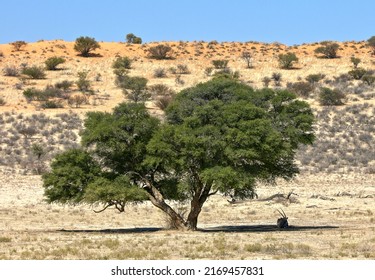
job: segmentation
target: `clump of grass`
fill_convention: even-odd
[[[12,239],[10,237],[0,236],[0,243],[8,243],[12,241]]]

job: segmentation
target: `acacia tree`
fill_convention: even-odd
[[[89,113],[85,123],[85,130],[82,135],[82,149],[69,151],[57,156],[52,165],[52,171],[43,175],[45,192],[49,202],[103,204],[103,209],[113,206],[123,213],[126,203],[147,200],[167,214],[177,229],[197,230],[198,218],[204,204],[209,197],[217,193],[237,198],[254,197],[256,182],[260,180],[271,183],[277,178],[291,179],[298,171],[294,158],[299,144],[311,144],[314,138],[312,129],[313,115],[307,103],[296,100],[296,96],[286,91],[275,91],[270,89],[254,90],[250,87],[230,79],[218,78],[181,91],[166,109],[166,122],[161,124],[147,113],[144,104],[134,103],[122,104],[115,108],[113,113]],[[188,202],[191,206],[188,215],[184,218],[166,201],[177,200]]]
[[[98,42],[93,38],[85,36],[86,37],[82,36],[78,38],[77,38],[75,42],[74,49],[75,51],[79,52],[81,56],[85,57],[89,57],[90,56],[90,52],[96,49],[100,48],[100,46]]]

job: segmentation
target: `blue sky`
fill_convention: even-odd
[[[0,5],[0,43],[7,43],[19,40],[34,42],[42,39],[46,40],[61,39],[68,41],[73,41],[80,36],[90,36],[99,41],[125,41],[125,34],[132,33],[142,38],[144,42],[159,41],[189,41],[200,40],[209,41],[213,40],[222,41],[242,41],[279,42],[289,45],[330,40],[345,41],[356,40],[354,41],[366,40],[375,34],[374,22],[375,0],[352,1],[324,0],[307,1],[287,0],[198,0],[153,0],[117,0],[49,0],[19,0],[15,1],[7,0]]]

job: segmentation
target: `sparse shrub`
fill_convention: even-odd
[[[156,85],[149,86],[148,90],[151,95],[156,97],[159,96],[163,96],[174,95],[175,93],[174,91],[167,86],[163,84],[154,84]]]
[[[226,69],[223,69],[214,73],[213,77],[216,78],[226,78],[231,79],[238,80],[240,76],[240,72],[238,71],[233,71],[229,68],[224,68]]]
[[[321,89],[320,87],[319,100],[320,104],[324,106],[333,106],[342,105],[344,104],[343,100],[345,97],[345,96],[340,90],[336,89],[331,89],[326,87],[322,87]]]
[[[206,67],[204,72],[207,77],[211,76],[213,72],[214,68],[212,67]]]
[[[48,58],[45,62],[47,70],[57,70],[56,66],[57,67],[60,64],[64,63],[66,60],[64,58],[55,56],[53,57]]]
[[[365,69],[361,68],[356,68],[348,72],[349,76],[351,76],[353,79],[357,80],[361,80],[362,78],[367,72]]]
[[[134,44],[142,44],[142,40],[141,38],[136,36],[132,33],[130,33],[126,35],[126,39],[127,43]]]
[[[169,53],[172,49],[170,46],[161,44],[156,46],[148,48],[149,57],[160,60],[169,58]]]
[[[25,41],[16,41],[9,44],[12,45],[14,50],[17,51],[19,51],[24,48],[27,44]]]
[[[275,86],[281,86],[282,76],[282,74],[278,72],[274,72],[271,77],[274,82]]]
[[[82,104],[87,104],[88,100],[86,96],[82,94],[76,94],[69,97],[68,102],[69,106],[75,106],[75,108],[79,108]]]
[[[175,82],[176,84],[181,86],[185,84],[185,82],[182,78],[181,75],[177,75],[175,79]]]
[[[241,58],[245,60],[247,64],[247,68],[249,68],[249,69],[253,67],[252,64],[253,57],[251,52],[247,51],[244,51],[243,53],[242,51]]]
[[[163,78],[167,76],[166,73],[165,69],[163,68],[158,68],[154,69],[154,72],[153,77],[156,78]]]
[[[365,83],[370,86],[370,85],[374,84],[375,80],[375,76],[367,74],[366,74],[362,76],[361,80]]]
[[[79,52],[81,56],[85,57],[89,57],[91,52],[99,48],[101,48],[100,47],[99,43],[93,38],[87,37],[80,36],[82,37],[77,38],[75,42],[74,49],[75,51]]]
[[[373,36],[367,40],[368,44],[368,45],[372,50],[372,54],[375,55],[375,36]]]
[[[64,80],[65,81],[57,82],[55,85],[56,88],[59,89],[63,90],[65,92],[69,91],[71,87],[72,87],[74,83],[72,81]]]
[[[314,89],[314,87],[311,83],[307,82],[299,81],[301,82],[289,83],[287,85],[288,90],[289,90],[299,96],[307,98]]]
[[[7,66],[3,68],[3,72],[4,76],[6,76],[17,77],[19,74],[19,69],[15,66]]]
[[[32,79],[42,79],[46,78],[46,75],[44,69],[41,67],[36,66],[32,66],[30,67],[26,67],[22,69],[22,74],[28,76]]]
[[[1,97],[0,98],[0,106],[4,106],[6,104],[5,100]]]
[[[228,66],[229,61],[227,60],[212,60],[211,62],[213,65],[215,69],[226,69]]]
[[[78,88],[81,92],[89,92],[91,89],[91,84],[89,80],[87,78],[89,72],[87,71],[80,71],[82,72],[78,72],[78,81],[76,81],[76,84]]]
[[[172,67],[169,69],[172,74],[178,74],[180,75],[185,74],[189,74],[191,73],[187,65],[185,64],[178,64],[176,68],[174,67]]]
[[[169,105],[171,102],[173,98],[173,97],[169,95],[164,95],[166,96],[160,96],[156,99],[155,104],[158,108],[164,111]]]
[[[270,83],[272,80],[271,78],[266,76],[266,77],[263,78],[262,81],[264,87],[267,88],[268,88]]]
[[[315,53],[319,54],[323,54],[325,58],[334,59],[332,58],[337,58],[337,52],[339,48],[339,45],[336,43],[329,41],[324,41],[320,43],[321,45],[321,46],[315,49]]]
[[[287,52],[289,53],[283,54],[279,54],[278,58],[279,64],[282,69],[290,69],[292,68],[294,63],[297,62],[298,62],[298,58],[295,53]]]
[[[358,67],[358,65],[361,61],[361,59],[355,57],[351,57],[351,62],[353,63],[353,67],[356,68]]]
[[[138,77],[122,76],[124,77],[119,77],[116,81],[116,85],[121,88],[125,96],[131,100],[135,102],[143,102],[150,98],[150,94],[147,89],[147,85],[148,81],[146,78],[142,77]]]
[[[130,58],[125,56],[126,57],[119,57],[113,62],[112,67],[116,76],[122,76],[127,75],[129,71],[127,70],[131,69],[132,62],[133,62]]]
[[[63,103],[62,105],[61,101],[49,100],[45,101],[41,104],[41,106],[42,108],[47,109],[63,108]]]
[[[311,84],[313,84],[313,85],[317,83],[323,79],[325,78],[325,74],[317,73],[319,74],[312,74],[308,75],[305,79],[307,81]]]
[[[45,100],[43,93],[43,91],[34,88],[30,88],[23,91],[24,98],[25,97],[29,102],[35,100],[39,101],[44,100]]]

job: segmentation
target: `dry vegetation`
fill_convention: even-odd
[[[10,44],[0,46],[0,259],[263,259],[375,259],[375,154],[374,150],[375,124],[374,84],[354,79],[347,74],[353,69],[352,56],[360,59],[359,66],[373,74],[375,58],[364,42],[339,42],[338,59],[320,59],[313,50],[320,44],[293,46],[260,43],[174,42],[162,43],[171,47],[171,59],[157,60],[149,57],[147,50],[160,43],[138,44],[100,43],[102,48],[95,50],[96,55],[88,58],[78,56],[73,47],[75,43],[56,40],[25,44],[18,51]],[[72,207],[46,204],[43,200],[43,190],[40,176],[36,175],[48,167],[49,160],[58,152],[78,145],[84,113],[91,110],[109,111],[125,98],[120,88],[116,87],[112,65],[115,58],[125,56],[133,60],[129,75],[148,78],[149,86],[163,84],[170,89],[168,95],[207,80],[217,71],[212,61],[217,60],[227,61],[233,75],[238,75],[240,80],[259,88],[267,85],[271,87],[293,89],[314,108],[317,118],[316,130],[317,140],[313,146],[300,149],[297,159],[300,163],[301,174],[295,181],[274,186],[258,186],[258,199],[231,204],[220,196],[214,196],[205,206],[199,222],[200,232],[179,232],[160,229],[167,226],[165,217],[148,203],[129,207],[123,215],[110,210],[96,215],[88,206]],[[62,108],[47,109],[38,101],[27,100],[22,93],[31,88],[42,90],[64,81],[72,83],[69,88],[54,96],[52,100],[61,104]],[[45,71],[46,78],[34,79],[21,73],[25,67],[44,67],[45,60],[56,56],[66,59],[55,71]],[[345,95],[344,106],[320,106],[318,89],[323,86],[340,90]],[[294,52],[299,59],[292,69],[279,69],[278,55]],[[288,214],[291,228],[278,231],[275,226],[280,207]],[[162,115],[158,105],[163,99],[153,95],[146,105],[154,114]],[[80,90],[78,85],[79,73],[88,73],[86,78],[90,83],[90,90]],[[320,81],[308,81],[308,75],[322,73]],[[84,96],[81,104],[69,102],[73,96]],[[251,63],[243,58],[243,53],[250,53]],[[285,198],[292,190],[294,194]]]

